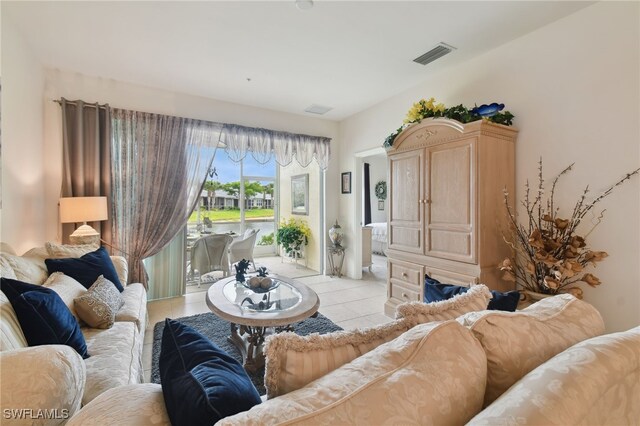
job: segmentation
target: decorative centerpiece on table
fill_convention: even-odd
[[[446,118],[456,120],[462,123],[467,123],[480,120],[485,119],[494,123],[511,126],[514,115],[507,111],[502,111],[505,105],[496,103],[486,104],[469,109],[461,104],[448,108],[443,103],[437,103],[433,97],[428,100],[422,99],[414,104],[408,112],[403,122],[403,125],[385,139],[383,146],[387,148],[392,147],[395,138],[407,127],[413,123],[419,122],[423,119],[428,118]]]
[[[578,233],[578,228],[582,221],[592,208],[612,192],[615,188],[639,173],[639,169],[627,174],[591,201],[587,201],[588,185],[576,203],[570,215],[562,217],[554,199],[556,186],[560,178],[571,170],[573,163],[552,180],[551,189],[546,199],[543,175],[543,164],[540,158],[538,170],[538,184],[533,196],[528,180],[525,186],[524,199],[521,203],[526,212],[524,224],[517,221],[517,216],[510,206],[508,200],[509,195],[505,190],[504,201],[513,230],[513,236],[505,239],[513,251],[512,257],[506,258],[499,267],[504,273],[503,278],[516,283],[529,298],[536,299],[560,293],[569,293],[581,299],[584,291],[577,284],[585,283],[592,287],[598,287],[601,283],[600,279],[592,273],[586,271],[590,266],[594,267],[608,256],[606,252],[593,250],[587,245],[586,238],[603,219],[604,209],[597,217],[595,222],[586,233]]]
[[[261,267],[257,268],[257,275],[250,277],[246,276],[250,263],[248,260],[243,259],[235,265],[236,273],[235,277],[237,282],[242,284],[245,287],[252,290],[257,293],[265,293],[271,291],[279,286],[279,282],[267,277],[268,273],[266,267]]]
[[[277,244],[282,246],[287,256],[296,259],[302,258],[303,245],[304,246],[308,245],[309,239],[311,236],[311,232],[306,222],[292,218],[288,220],[283,219],[276,234],[276,240]]]

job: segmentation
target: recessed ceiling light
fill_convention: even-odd
[[[332,107],[325,106],[314,104],[311,105],[304,110],[306,112],[315,114],[322,115],[329,111],[333,109]]]
[[[295,0],[296,7],[300,10],[307,10],[311,9],[314,5],[314,4],[313,0]]]

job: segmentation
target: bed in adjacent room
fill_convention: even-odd
[[[366,226],[372,228],[372,252],[376,254],[383,255],[387,255],[385,254],[387,247],[387,223],[385,222],[368,223]]]

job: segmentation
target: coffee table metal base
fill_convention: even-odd
[[[303,284],[285,277],[275,275],[271,278],[279,282],[279,286],[273,289],[271,300],[272,304],[268,303],[263,308],[259,303],[256,310],[255,298],[249,308],[242,304],[255,292],[246,288],[243,284],[235,281],[235,277],[225,278],[213,284],[207,291],[206,302],[208,306],[214,314],[230,323],[230,335],[227,340],[240,350],[243,360],[243,365],[247,371],[254,372],[262,368],[265,364],[263,348],[265,338],[270,334],[286,331],[293,331],[293,325],[310,317],[316,317],[320,303],[317,295],[314,291]]]
[[[227,340],[236,347],[240,351],[243,361],[243,366],[245,370],[252,373],[257,371],[264,367],[265,363],[265,358],[263,348],[264,342],[266,337],[274,333],[289,331],[294,332],[293,324],[279,327],[267,327],[238,325],[234,323],[230,323],[230,335]],[[318,316],[316,312],[310,317],[314,318]]]

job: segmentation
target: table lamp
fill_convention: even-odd
[[[86,224],[88,222],[103,221],[108,219],[107,206],[107,198],[103,196],[98,196],[94,197],[65,197],[60,199],[60,217],[61,223],[84,223],[74,231],[70,236],[70,242],[73,244],[87,244],[100,245],[100,234],[92,227]]]

